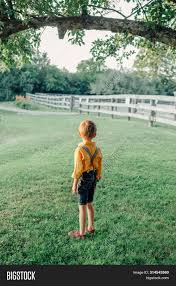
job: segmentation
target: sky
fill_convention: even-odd
[[[93,42],[98,38],[104,39],[106,35],[111,35],[111,32],[103,31],[86,31],[84,39],[85,45],[80,46],[78,45],[73,45],[68,41],[68,37],[66,34],[63,40],[58,38],[57,28],[46,27],[42,32],[40,48],[40,52],[46,52],[52,64],[57,65],[60,69],[65,68],[71,72],[75,72],[77,67],[78,63],[82,60],[90,59],[92,56],[90,50]],[[120,7],[124,14],[129,15],[132,8],[132,4],[130,4],[122,0],[115,0],[118,7]],[[106,65],[110,68],[116,69],[120,68],[116,61],[112,58],[108,58],[106,61]],[[124,60],[123,66],[127,68],[131,68],[134,62],[135,55],[132,55],[129,60]],[[117,14],[112,13],[107,16],[110,17],[117,17]]]

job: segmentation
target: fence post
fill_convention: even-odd
[[[75,96],[71,95],[70,100],[70,111],[72,111],[74,106],[74,97]]]
[[[98,105],[98,110],[100,110],[100,105]],[[101,99],[98,99],[99,104],[101,101]],[[98,116],[100,116],[100,112],[98,112]]]
[[[111,110],[113,113],[114,110],[114,105],[113,107],[114,99],[112,97],[111,102],[112,103]],[[112,113],[111,116],[111,118],[114,118],[114,114]]]
[[[156,113],[153,109],[152,111],[152,107],[149,114],[149,127],[152,127],[154,123],[155,115],[156,117]],[[151,99],[150,102],[151,107],[154,106],[156,106],[155,99]]]
[[[57,111],[57,95],[54,96],[54,102],[55,108]]]
[[[56,108],[58,108],[58,95],[56,95]]]
[[[61,104],[65,109],[66,103],[66,99],[65,96],[61,102]]]
[[[81,109],[82,107],[81,101],[82,99],[80,96],[79,101],[79,112],[81,115],[82,111]]]
[[[175,113],[176,111],[176,92],[174,92],[175,102],[174,101],[174,105]],[[176,121],[176,113],[174,115],[174,121]]]
[[[135,106],[137,104],[137,100],[138,99],[134,98],[133,97],[132,102]],[[137,112],[137,108],[135,107],[133,107],[133,111],[131,112],[136,113]]]
[[[89,98],[86,99],[87,103],[87,109],[89,109]],[[89,112],[88,110],[88,114],[89,116]]]
[[[118,99],[114,99],[114,101],[117,105],[118,102]],[[117,111],[117,107],[118,106],[114,107],[114,110]]]
[[[55,107],[57,111],[57,104],[58,96],[56,94],[55,99]]]
[[[132,99],[128,97],[126,97],[126,102],[128,109],[128,120],[129,122],[131,118],[129,114],[130,112],[131,114],[131,107],[129,107],[129,104],[131,104]]]

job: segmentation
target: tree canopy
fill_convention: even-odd
[[[72,43],[84,44],[83,38],[85,30],[98,30],[111,31],[113,34],[104,41],[97,39],[94,44],[92,51],[93,56],[99,60],[109,56],[116,56],[120,48],[124,48],[129,45],[140,47],[157,47],[158,43],[175,50],[176,44],[176,5],[174,0],[150,0],[146,1],[136,0],[123,0],[126,2],[131,3],[133,8],[127,16],[120,7],[119,1],[109,0],[41,0],[36,1],[32,0],[0,0],[0,48],[1,60],[7,64],[12,64],[30,59],[34,49],[36,49],[40,41],[41,28],[46,26],[57,27],[59,38],[62,40],[67,32]],[[130,55],[128,52],[123,55]]]

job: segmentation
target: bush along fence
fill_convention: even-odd
[[[137,118],[149,121],[148,122],[149,126],[153,126],[155,122],[159,122],[176,126],[176,96],[170,96],[148,95],[131,95],[127,94],[117,95],[101,95],[97,96],[77,95],[43,94],[27,94],[28,98],[34,102],[44,105],[56,108],[66,109],[71,111],[76,110],[80,113],[93,113],[99,116],[102,114],[111,116],[113,118],[116,116],[125,116],[129,121],[132,118]]]

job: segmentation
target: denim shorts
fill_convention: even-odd
[[[79,205],[85,205],[88,203],[94,202],[93,201],[94,193],[96,186],[96,171],[92,170],[88,172],[84,172],[80,178],[79,177],[78,185],[78,189]]]

